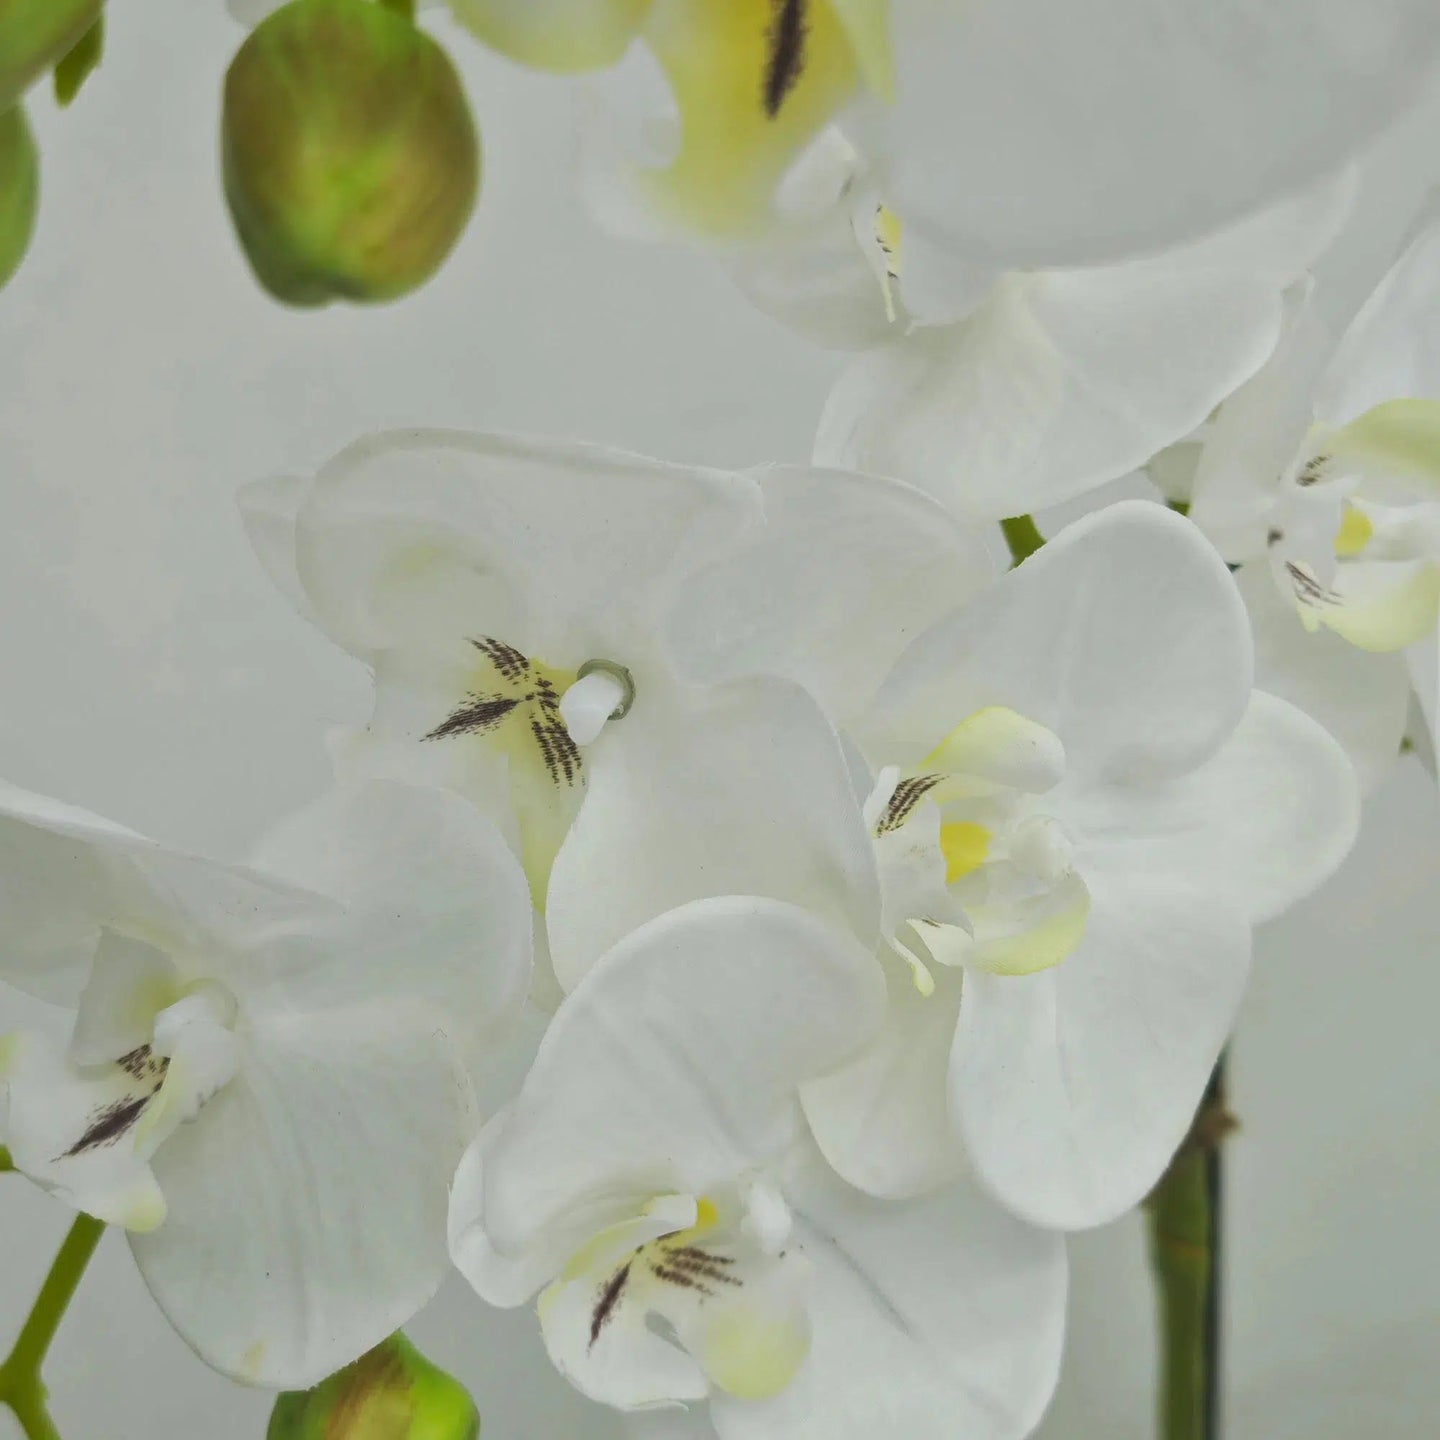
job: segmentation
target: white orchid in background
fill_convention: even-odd
[[[252,1384],[308,1386],[387,1336],[430,1299],[444,1275],[448,1183],[476,1124],[469,1069],[522,1005],[530,968],[530,914],[522,875],[496,830],[456,796],[381,781],[339,791],[284,824],[259,848],[253,868],[221,864],[168,849],[86,812],[7,787],[0,794],[0,899],[7,923],[0,978],[75,1011],[69,1039],[47,1031],[12,1033],[2,1042],[0,1132],[18,1168],[76,1208],[128,1229],[139,1270],[173,1325],[210,1364]]]
[[[462,1163],[452,1199],[451,1240],[455,1261],[485,1299],[519,1306],[539,1291],[540,1324],[553,1361],[587,1396],[626,1410],[709,1401],[709,1416],[720,1436],[839,1440],[897,1433],[922,1439],[1023,1437],[1039,1419],[1057,1377],[1067,1275],[1061,1238],[1026,1227],[966,1183],[924,1200],[888,1203],[862,1195],[831,1176],[807,1137],[797,1088],[846,1060],[873,1035],[885,1011],[883,979],[870,949],[793,906],[740,896],[695,902],[659,917],[606,953],[562,1004],[515,1104],[490,1124]]]
[[[1407,720],[1412,684],[1432,737],[1440,709],[1440,268],[1440,224],[1431,219],[1416,234],[1337,343],[1328,337],[1318,311],[1324,297],[1319,289],[1295,307],[1286,341],[1267,368],[1220,410],[1194,443],[1154,466],[1163,488],[1179,488],[1191,501],[1191,516],[1233,565],[1252,615],[1263,682],[1311,712],[1345,744],[1362,776],[1373,785],[1395,760]]]
[[[1349,207],[1352,182],[1347,174],[1206,239],[1154,255],[1105,266],[1003,273],[936,245],[889,207],[874,175],[838,132],[830,131],[803,158],[785,188],[789,212],[767,237],[733,251],[729,262],[741,286],[759,306],[822,342],[863,349],[837,380],[820,421],[814,454],[819,463],[896,476],[924,488],[961,515],[987,522],[1055,505],[1126,474],[1193,429],[1270,355],[1280,335],[1283,293],[1326,246]]]
[[[913,641],[883,684],[846,688],[823,680],[827,655],[854,664],[844,633],[819,622],[868,572],[860,564],[826,564],[823,506],[812,496],[809,540],[816,583],[787,619],[785,594],[770,578],[788,564],[788,550],[738,547],[698,576],[695,601],[723,614],[725,596],[766,595],[769,633],[787,633],[868,766],[866,813],[881,896],[878,928],[853,932],[878,953],[891,991],[886,1023],[862,1057],[802,1090],[820,1148],[845,1179],[879,1196],[924,1194],[963,1172],[965,1150],[985,1181],[1024,1215],[1063,1228],[1099,1223],[1141,1199],[1183,1136],[1232,1021],[1248,968],[1250,929],[1320,883],[1349,849],[1358,818],[1354,779],[1342,753],[1319,726],[1280,700],[1252,692],[1250,640],[1244,611],[1223,563],[1191,525],[1160,507],[1132,501],[1086,519]],[[572,986],[614,936],[616,913],[635,926],[659,912],[643,865],[614,865],[551,918],[551,940],[562,982]],[[855,479],[850,504],[881,553],[943,511],[905,486]],[[816,872],[783,857],[774,864],[770,894],[815,908]],[[722,850],[691,876],[687,898],[733,891],[734,861]],[[601,848],[585,842],[583,818],[558,862]],[[665,854],[664,827],[655,824],[649,853]],[[766,787],[757,784],[746,803],[763,814]]]
[[[914,237],[993,271],[1106,263],[1202,237],[1332,172],[1413,100],[1436,65],[1440,42],[1425,0],[1228,0],[1199,12],[1182,0],[739,0],[723,6],[700,0],[525,0],[451,0],[458,17],[490,44],[529,63],[565,70],[610,65],[637,39],[643,44],[600,88],[601,109],[585,121],[604,211],[630,228],[699,230],[729,240],[764,231],[789,166],[831,120],[874,168],[880,190]]]

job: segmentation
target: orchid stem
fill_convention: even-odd
[[[59,1249],[30,1312],[7,1359],[0,1366],[0,1401],[10,1407],[28,1440],[60,1440],[59,1433],[46,1407],[47,1394],[40,1372],[53,1339],[105,1228],[103,1222],[85,1214],[77,1215]]]
[[[1221,1361],[1220,1291],[1222,1176],[1221,1141],[1234,1124],[1224,1105],[1224,1057],[1214,1071],[1191,1132],[1146,1203],[1151,1263],[1155,1278],[1161,1343],[1157,1434],[1160,1440],[1220,1440],[1219,1400]]]
[[[1012,564],[1017,566],[1041,548],[1045,542],[1032,517],[1027,514],[1000,520],[1001,527],[1012,557]]]

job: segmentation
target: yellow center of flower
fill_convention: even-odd
[[[885,773],[870,810],[883,877],[886,930],[893,948],[911,967],[917,990],[929,996],[936,986],[929,962],[982,969],[997,974],[1024,975],[1055,966],[1072,953],[1085,933],[1089,911],[1089,892],[1075,869],[1069,839],[1041,798],[1063,778],[1066,757],[1058,738],[1045,727],[1003,706],[979,709],[953,729],[910,774]]]

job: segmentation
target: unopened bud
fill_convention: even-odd
[[[38,201],[39,179],[38,153],[21,105],[17,104],[0,116],[0,288],[6,284],[19,266],[26,252],[33,229]]]
[[[267,1431],[267,1440],[478,1440],[481,1421],[472,1399],[459,1383],[432,1364],[399,1332],[310,1391],[282,1393],[277,1399]]]
[[[42,74],[65,56],[101,16],[102,0],[0,0],[0,110],[6,110]]]
[[[236,55],[226,76],[222,130],[224,182],[232,217],[250,263],[264,288],[285,303],[316,306],[338,298],[368,301],[393,299],[418,287],[437,270],[465,228],[479,187],[480,144],[460,80],[445,52],[404,14],[372,0],[293,0],[259,24]]]

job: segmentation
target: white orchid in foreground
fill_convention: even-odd
[[[1141,1199],[1183,1136],[1230,1026],[1247,976],[1251,925],[1274,914],[1322,881],[1350,848],[1358,818],[1354,779],[1342,753],[1318,725],[1274,697],[1253,693],[1246,615],[1223,563],[1191,525],[1157,506],[1133,502],[1093,515],[915,639],[877,690],[823,688],[871,768],[865,816],[826,810],[823,824],[871,832],[879,911],[852,891],[852,934],[875,949],[891,992],[885,1025],[859,1059],[801,1087],[810,1123],[828,1159],[849,1181],[877,1195],[916,1195],[946,1184],[963,1171],[966,1150],[983,1178],[1024,1215],[1061,1228],[1099,1223]],[[593,963],[618,911],[633,925],[659,912],[642,865],[615,866],[551,917],[551,943],[567,985]],[[867,571],[825,561],[826,530],[817,496],[809,532],[815,584],[790,622],[814,678],[828,655],[851,656],[844,634],[816,624]],[[741,548],[703,573],[697,589],[713,608],[720,593],[768,595],[771,627],[784,630],[783,595],[769,580],[787,552]],[[918,532],[928,501],[900,486],[856,480],[852,508],[867,500],[871,544]],[[827,875],[779,854],[768,893],[838,916],[840,899],[814,900]],[[721,850],[692,875],[689,896],[732,892],[736,862]],[[766,785],[733,779],[764,833]],[[558,863],[584,846],[583,819]]]
[[[1281,333],[1282,294],[1324,248],[1349,207],[1352,182],[1345,175],[1206,239],[1116,265],[1004,273],[934,243],[891,208],[875,174],[837,133],[831,131],[804,157],[786,185],[791,212],[767,236],[734,251],[730,264],[741,286],[761,307],[823,342],[863,348],[838,379],[821,418],[815,448],[817,462],[899,477],[928,491],[959,514],[989,522],[1057,504],[1123,475],[1192,430],[1270,355]]]
[[[987,563],[978,542],[927,506],[877,539],[864,502],[873,481],[784,466],[753,477],[675,466],[588,447],[455,434],[379,436],[350,448],[308,484],[257,487],[246,497],[252,535],[283,588],[337,640],[374,667],[377,699],[369,729],[342,747],[346,766],[430,780],[463,793],[502,823],[524,861],[536,905],[547,914],[561,983],[568,986],[584,967],[569,956],[581,947],[592,959],[640,921],[693,897],[708,868],[725,863],[737,894],[781,894],[854,926],[875,881],[845,759],[830,722],[800,680],[827,702],[838,692],[867,693],[913,635],[983,580]],[[770,556],[768,587],[739,594],[706,581],[736,552]],[[811,612],[817,561],[849,571],[845,600]],[[823,510],[836,545],[811,551],[807,526]],[[808,638],[818,625],[831,638],[810,667]],[[646,887],[640,915],[625,903],[633,885]],[[798,897],[790,886],[802,871],[815,881]]]
[[[887,937],[910,971],[908,990],[893,970],[891,1025],[876,1049],[850,1071],[809,1088],[806,1107],[823,1149],[844,1175],[885,1194],[922,1186],[959,1162],[948,1135],[957,1132],[985,1179],[1025,1216],[1063,1227],[1095,1224],[1140,1201],[1181,1141],[1234,1017],[1248,967],[1251,928],[1318,886],[1349,851],[1359,818],[1355,779],[1339,747],[1305,714],[1255,691],[1245,613],[1224,566],[1190,525],[1160,507],[1131,501],[1087,517],[911,647],[885,683],[856,734],[878,777],[868,805],[884,881]]]
[[[1189,487],[1192,517],[1239,570],[1238,580],[1252,611],[1264,682],[1313,713],[1344,743],[1367,781],[1373,783],[1395,760],[1406,723],[1412,682],[1432,736],[1440,713],[1440,305],[1440,225],[1432,220],[1412,240],[1336,345],[1327,340],[1312,306],[1298,308],[1283,348],[1259,376],[1222,409],[1205,431]]]
[[[439,792],[378,782],[338,792],[280,827],[262,846],[253,868],[225,865],[167,849],[88,813],[8,787],[0,795],[0,889],[7,926],[0,978],[75,1011],[69,1039],[47,1031],[13,1033],[3,1040],[1,1134],[20,1170],[79,1209],[126,1228],[145,1281],[176,1328],[215,1367],[253,1383],[308,1386],[385,1337],[429,1300],[445,1273],[445,1209],[449,1179],[476,1123],[469,1071],[479,1046],[516,1015],[529,979],[530,914],[523,879],[499,834],[464,802]]]
[[[759,519],[759,496],[754,484],[724,472],[674,466],[592,447],[443,432],[403,432],[364,439],[344,451],[311,482],[281,482],[253,487],[243,497],[252,536],[277,581],[308,616],[375,671],[376,704],[369,727],[345,746],[349,766],[435,782],[465,794],[500,821],[522,858],[536,904],[543,907],[551,863],[585,792],[588,747],[608,728],[622,740],[633,730],[625,717],[676,703],[677,682],[662,627],[689,568]]]
[[[488,1126],[458,1172],[451,1208],[451,1246],[456,1263],[487,1300],[517,1306],[539,1291],[539,1319],[553,1361],[586,1395],[625,1410],[705,1402],[720,1436],[840,1440],[892,1433],[927,1439],[1023,1437],[1039,1419],[1057,1376],[1066,1274],[1062,1240],[1014,1220],[968,1184],[924,1200],[885,1203],[860,1194],[830,1176],[807,1137],[797,1088],[847,1059],[872,1036],[884,1013],[883,980],[870,950],[795,907],[771,901],[732,897],[696,902],[657,918],[605,954],[561,1005],[519,1098]]]

